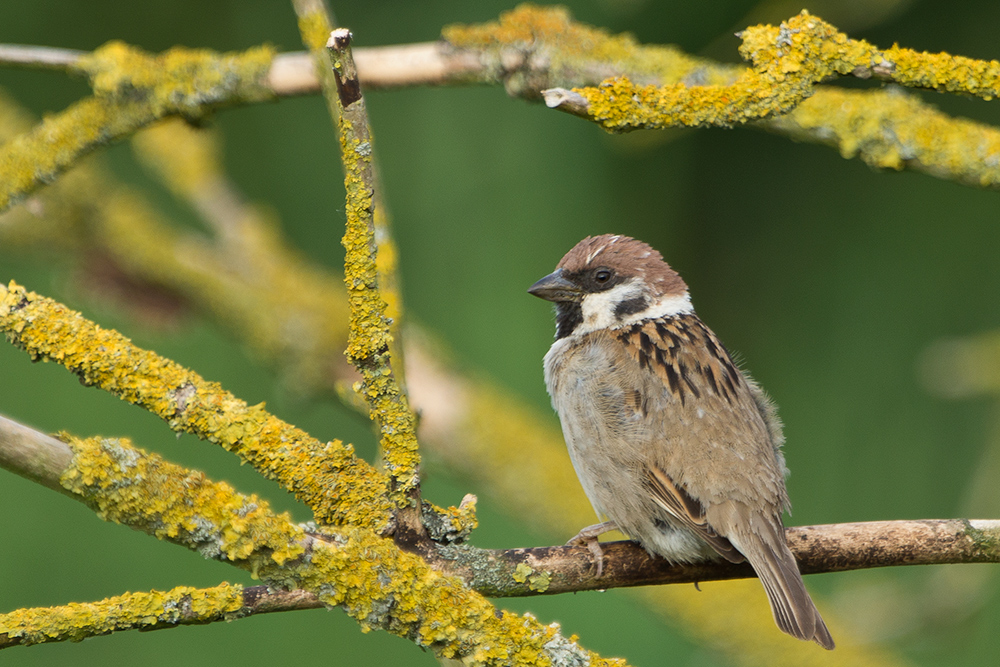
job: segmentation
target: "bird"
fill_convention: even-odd
[[[556,339],[544,358],[544,377],[578,479],[602,522],[585,528],[568,543],[589,546],[601,577],[604,558],[596,537],[616,528],[650,552],[677,564],[721,558],[735,563],[748,561],[762,582],[778,629],[831,650],[835,642],[805,587],[795,559],[785,541],[782,512],[791,508],[784,482],[787,470],[781,448],[785,437],[773,403],[758,384],[740,369],[719,339],[695,314],[686,283],[650,245],[626,236],[608,234],[583,238],[560,260],[555,271],[534,283],[527,292],[555,304]]]

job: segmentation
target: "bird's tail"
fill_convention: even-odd
[[[785,541],[784,531],[765,521],[753,526],[761,531],[752,530],[744,532],[735,539],[733,535],[728,536],[738,550],[742,552],[755,570],[765,589],[776,624],[784,632],[800,639],[814,641],[825,649],[832,650],[835,644],[819,612],[806,590],[796,562]],[[758,525],[765,522],[767,526]]]

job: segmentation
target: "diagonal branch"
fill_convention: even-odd
[[[173,430],[190,433],[219,444],[253,466],[263,475],[278,482],[310,507],[319,521],[364,525],[383,531],[390,521],[385,478],[364,461],[355,456],[351,447],[339,441],[321,442],[268,413],[262,405],[250,406],[220,387],[172,361],[137,347],[116,331],[104,329],[57,303],[11,283],[9,287],[0,286],[0,328],[12,342],[36,359],[52,359],[78,375],[83,383],[103,389],[130,403],[136,404],[164,419]]]
[[[170,115],[198,118],[217,108],[272,99],[275,93],[265,84],[273,53],[270,48],[256,48],[240,54],[219,54],[203,50],[172,49],[155,57],[119,42],[111,42],[78,60],[74,66],[90,77],[95,94],[44,120],[31,130],[0,147],[0,212],[14,205],[43,184],[51,181],[85,155],[103,145],[130,135],[141,128]]]
[[[0,422],[0,431],[12,434],[0,439],[0,464],[7,465],[8,453],[21,470],[50,481],[58,474],[58,483],[105,520],[120,523],[245,570],[274,588],[302,588],[312,593],[323,606],[340,606],[365,627],[385,629],[447,658],[470,657],[478,664],[547,663],[557,654],[571,657],[575,664],[624,665],[623,661],[606,660],[560,635],[557,624],[543,625],[532,617],[503,613],[457,578],[437,571],[416,555],[402,551],[392,541],[364,528],[325,529],[319,541],[291,522],[287,514],[276,515],[262,499],[237,493],[229,486],[135,448],[126,439],[92,438],[83,440],[68,437],[63,445],[73,453],[65,469],[60,472],[47,463],[32,468],[23,454],[25,447],[60,447],[40,434],[30,437],[26,429],[11,428],[6,420]],[[0,648],[22,642],[35,643],[44,639],[78,640],[117,629],[163,627],[177,622],[176,605],[199,601],[190,622],[228,620],[246,605],[241,589],[225,586],[210,592],[185,589],[106,600],[89,608],[23,609],[0,616]],[[301,609],[307,602],[295,596],[268,606],[272,610],[284,603]]]

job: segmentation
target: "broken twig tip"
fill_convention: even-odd
[[[581,94],[569,89],[561,88],[546,89],[542,91],[542,96],[547,107],[552,108],[556,108],[578,114],[586,113],[589,104],[587,98]]]
[[[352,34],[348,28],[337,28],[331,32],[330,36],[326,45],[330,49],[334,49],[341,50],[349,46],[352,38]]]

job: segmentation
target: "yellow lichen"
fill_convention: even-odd
[[[353,454],[353,448],[338,441],[323,443],[268,413],[262,405],[249,406],[215,384],[180,366],[153,353],[136,347],[126,338],[113,330],[105,330],[59,304],[11,283],[8,288],[0,287],[0,331],[34,358],[52,359],[77,374],[83,383],[104,389],[163,418],[175,430],[193,433],[236,453],[265,476],[282,484],[312,508],[318,520],[329,523],[351,523],[382,529],[389,520],[385,478]]]
[[[24,609],[0,615],[0,647],[13,644],[28,645],[48,642],[77,641],[122,630],[135,629],[147,630],[174,626],[183,623],[203,623],[236,618],[243,607],[242,585],[223,584],[214,588],[200,589],[183,586],[164,592],[155,591],[130,593],[92,603],[74,603],[57,607]]]
[[[753,66],[727,85],[704,85],[692,86],[676,83],[662,86],[638,85],[626,77],[615,77],[596,87],[573,88],[587,103],[586,115],[610,131],[681,126],[729,126],[782,115],[789,112],[811,95],[817,84],[833,76],[852,74],[865,77],[875,74],[903,85],[965,93],[991,99],[1000,92],[1000,63],[975,60],[943,54],[927,54],[897,47],[882,51],[863,40],[852,40],[825,21],[803,12],[776,27],[768,25],[749,28],[742,33],[741,53]]]
[[[790,115],[769,121],[769,128],[836,146],[844,158],[858,157],[874,167],[898,170],[909,167],[917,167],[963,181],[978,187],[994,187],[1000,184],[1000,133],[996,128],[969,120],[953,118],[924,103],[917,97],[898,90],[861,91],[830,88],[821,91],[798,107]]]
[[[269,47],[255,47],[244,52],[221,54],[207,50],[175,47],[159,55],[150,54],[119,41],[112,41],[80,59],[77,68],[89,76],[96,97],[109,100],[140,99],[147,105],[153,115],[161,116],[167,113],[201,116],[215,106],[265,100],[274,96],[264,82],[275,52]]]
[[[551,573],[545,571],[541,572],[538,572],[529,577],[529,589],[541,593],[547,591],[551,582]]]
[[[373,153],[364,100],[360,98],[341,109],[338,128],[345,176],[346,201],[345,206],[347,221],[342,243],[346,250],[344,278],[350,311],[350,326],[346,356],[362,375],[360,391],[371,407],[370,415],[379,425],[381,450],[386,469],[393,482],[391,494],[398,507],[408,505],[412,491],[417,488],[419,459],[415,417],[394,374],[390,345],[392,338],[378,279],[377,255],[379,247],[375,239]],[[338,77],[354,75],[344,70],[344,62],[335,60]],[[341,101],[332,91],[327,91],[329,96]]]
[[[81,157],[99,146],[121,138],[167,115],[174,114],[197,117],[222,106],[259,101],[274,96],[264,82],[274,53],[270,48],[259,47],[240,54],[218,54],[201,50],[174,49],[155,57],[118,42],[112,42],[79,60],[78,68],[91,78],[96,94],[73,105],[61,113],[48,117],[34,128],[0,147],[0,211],[5,210],[41,185],[52,180]]]
[[[75,454],[60,483],[107,520],[122,523],[242,568],[272,585],[310,590],[326,605],[342,607],[366,628],[380,628],[404,636],[444,657],[462,657],[469,665],[552,664],[556,649],[582,659],[600,659],[559,635],[557,626],[543,626],[532,618],[498,612],[491,603],[456,578],[438,573],[417,555],[401,551],[392,541],[360,527],[326,533],[331,541],[314,541],[284,515],[275,515],[261,499],[236,493],[227,484],[212,482],[201,473],[182,468],[132,447],[126,440],[98,438],[82,440],[63,436]],[[225,587],[219,591],[199,592],[184,588],[165,594],[133,595],[92,605],[79,605],[58,610],[28,610],[0,617],[0,629],[14,634],[22,642],[82,638],[120,628],[161,626],[178,621],[168,611],[178,598],[186,599],[188,619],[216,620],[243,608],[238,589]],[[119,606],[110,615],[109,605]],[[310,543],[307,559],[304,544]]]
[[[530,90],[534,77],[543,76],[546,87],[579,85],[580,78],[592,78],[597,74],[599,80],[618,72],[629,71],[633,78],[644,83],[664,83],[689,78],[708,84],[726,83],[732,76],[732,67],[714,65],[710,61],[689,56],[673,46],[639,45],[631,34],[612,35],[608,31],[575,22],[566,8],[521,4],[513,10],[502,13],[498,20],[481,24],[445,26],[441,35],[452,47],[478,50],[486,67],[493,69],[492,76],[505,78],[506,87],[519,93],[538,95],[536,90]],[[510,76],[532,59],[546,62],[545,72],[532,72],[523,83],[511,80]],[[519,53],[512,67],[510,56]]]
[[[533,569],[525,563],[519,563],[511,575],[514,580],[519,583],[524,583],[533,572]]]
[[[161,539],[177,543],[197,551],[206,557],[235,563],[255,574],[272,572],[276,567],[303,555],[303,530],[292,523],[288,514],[274,515],[265,500],[236,493],[227,483],[210,481],[203,473],[188,470],[137,449],[126,439],[91,438],[84,440],[62,436],[74,453],[72,463],[61,475],[60,484],[91,507],[101,519],[130,526]]]

